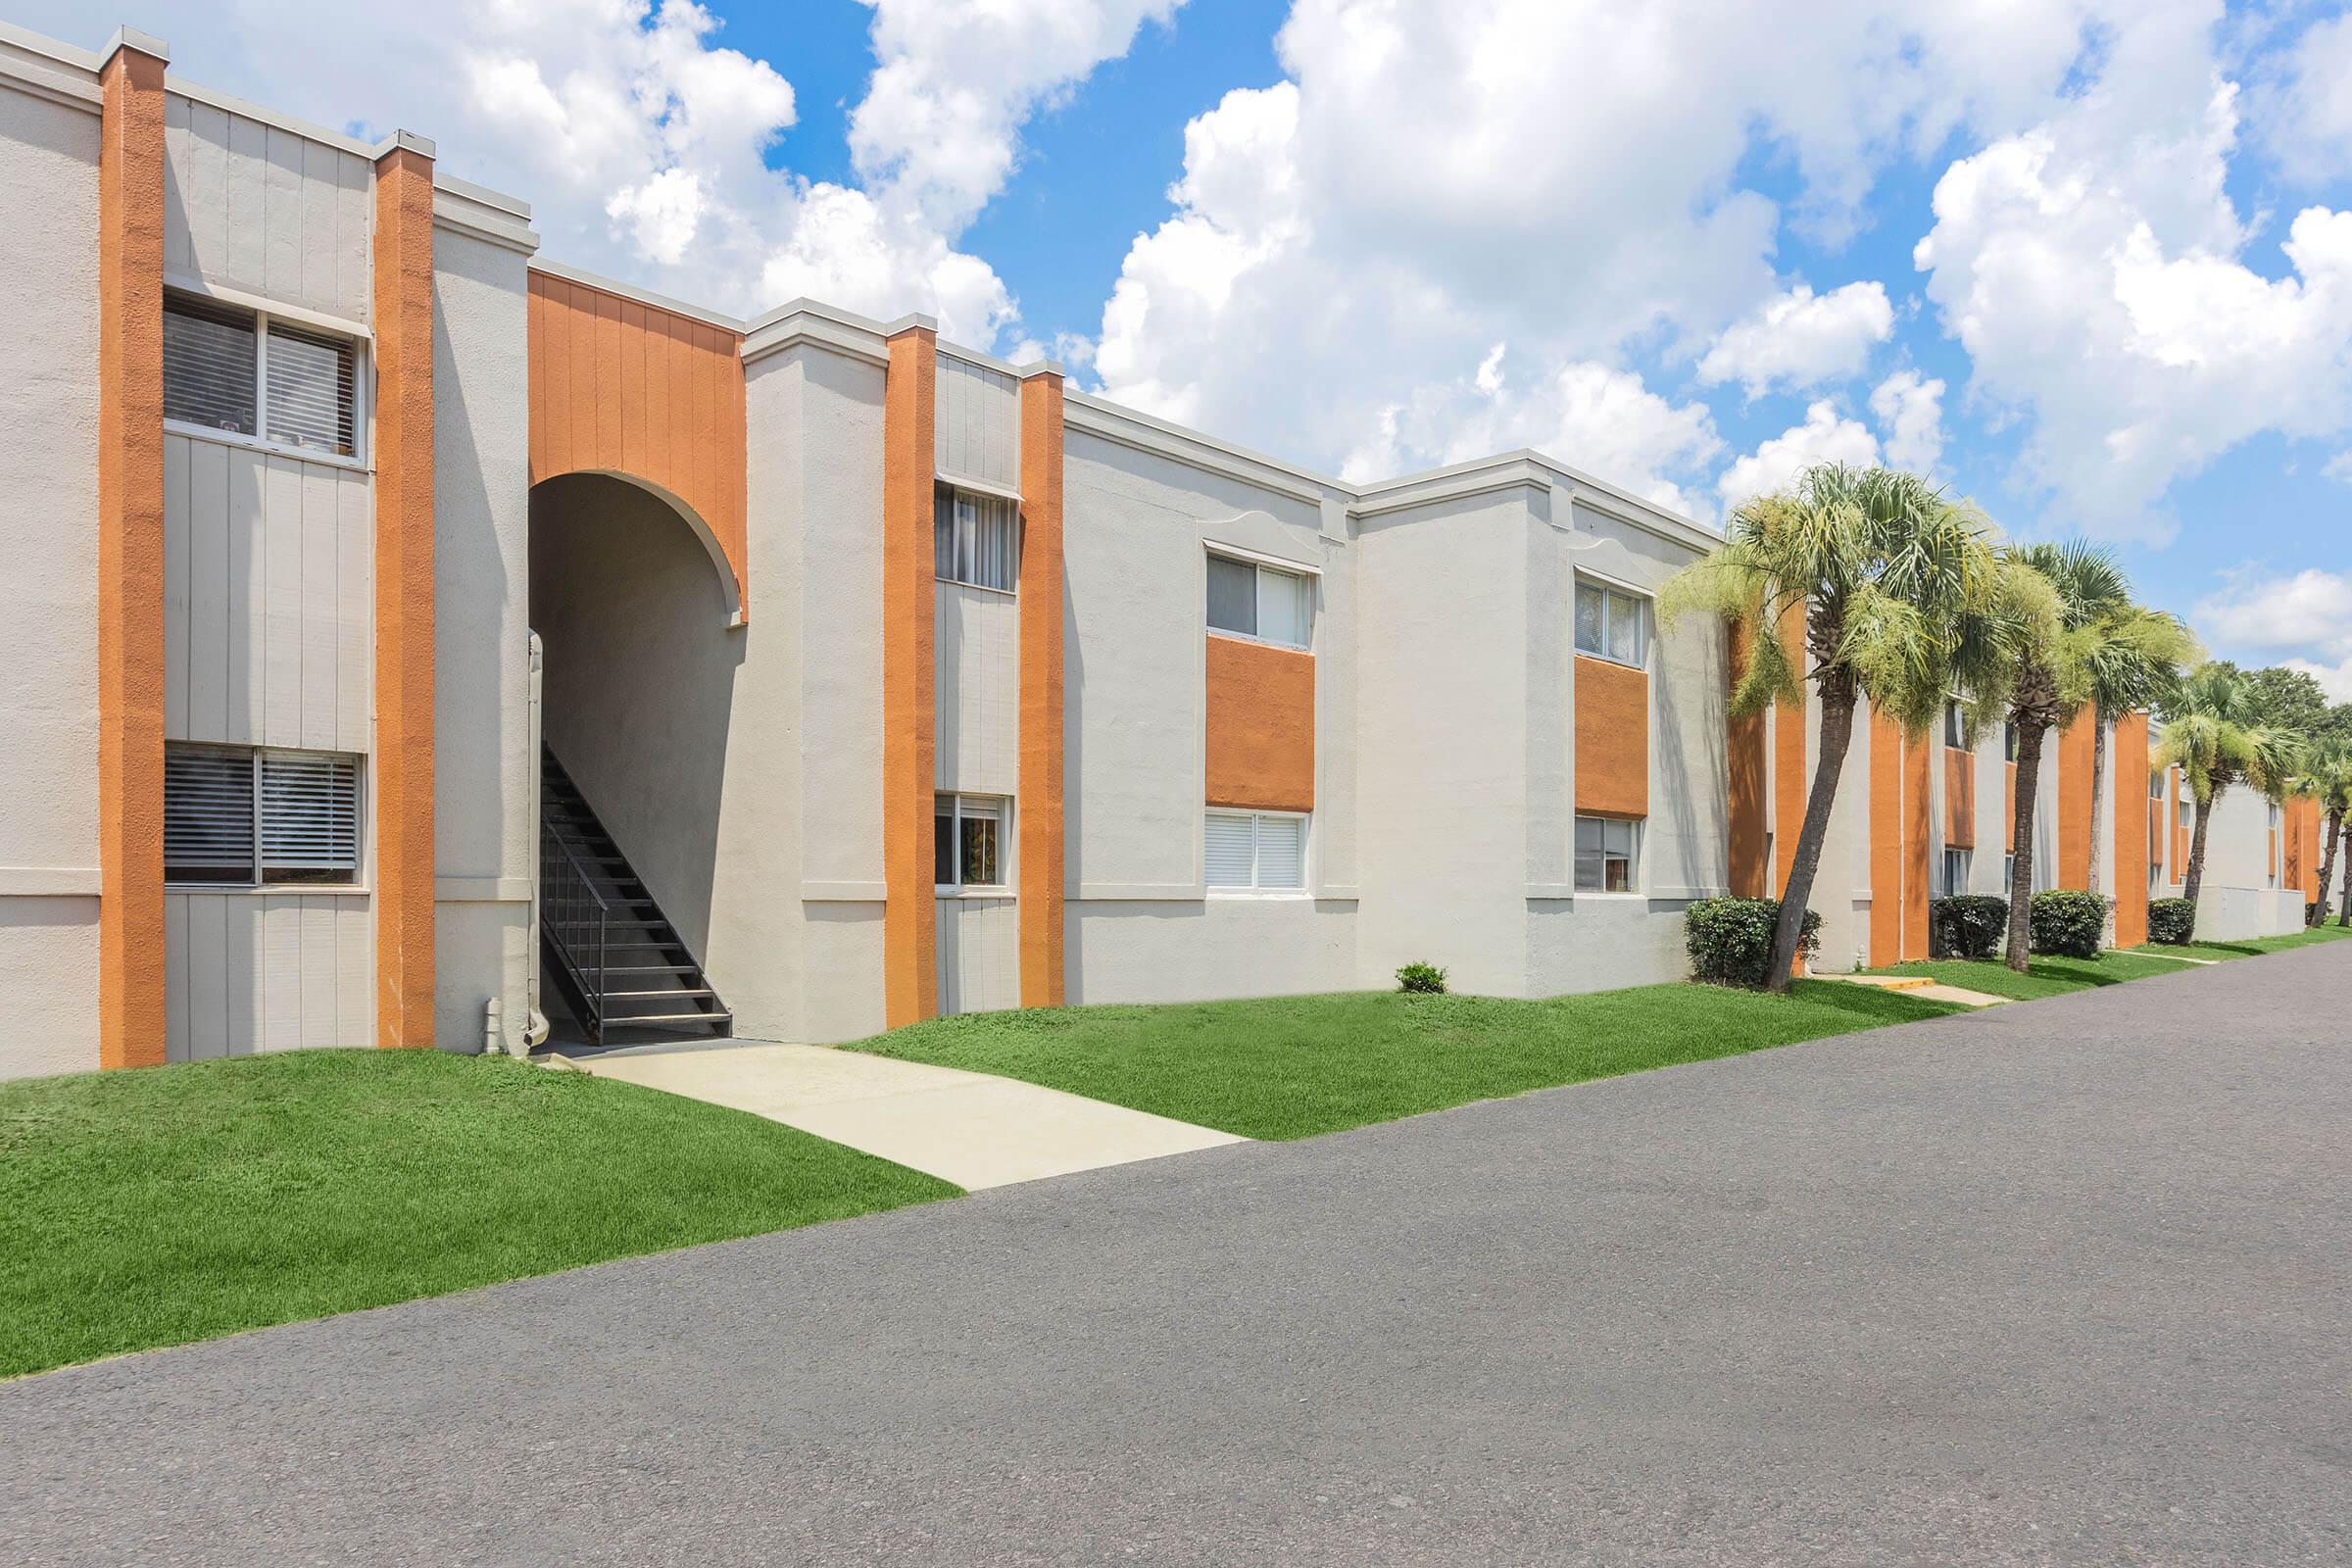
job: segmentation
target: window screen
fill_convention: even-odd
[[[165,864],[167,881],[208,883],[250,883],[255,877],[254,830],[255,802],[252,753],[246,750],[173,744],[167,745],[165,762]]]
[[[165,867],[168,882],[211,884],[353,884],[360,870],[359,759],[349,755],[169,743],[165,752]]]
[[[1007,592],[1017,589],[1017,510],[1009,500],[942,487],[936,492],[934,537],[935,576],[941,579]]]
[[[1580,580],[1575,589],[1575,640],[1578,651],[1638,667],[1643,661],[1643,623],[1642,599]]]
[[[267,882],[316,882],[346,883],[356,880],[358,861],[358,792],[357,760],[349,756],[319,753],[265,752],[258,754],[263,880]]]
[[[166,296],[164,315],[164,413],[167,419],[247,435],[256,434],[255,413],[258,364],[256,319],[252,313],[208,301],[175,294]]]
[[[945,795],[935,797],[935,886],[942,888],[993,888],[1008,883],[1004,862],[1006,804],[1002,798]]]
[[[268,435],[270,440],[346,457],[355,455],[356,349],[350,340],[271,322],[267,338],[267,394]]]
[[[1213,629],[1253,637],[1258,632],[1256,568],[1250,564],[1211,555],[1207,564],[1207,624]]]
[[[1575,887],[1579,891],[1623,893],[1636,891],[1636,865],[1640,823],[1612,818],[1578,816],[1576,822]]]
[[[1314,606],[1314,582],[1308,575],[1211,554],[1207,563],[1207,626],[1216,630],[1301,650],[1310,648]]]
[[[1212,888],[1249,888],[1254,885],[1253,818],[1250,815],[1212,812],[1206,817],[1204,829],[1204,865],[1206,885]]]

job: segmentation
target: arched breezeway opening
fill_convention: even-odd
[[[622,1044],[664,1035],[725,1033],[728,1020],[701,966],[708,952],[728,731],[745,638],[737,578],[708,524],[667,490],[638,477],[586,470],[542,479],[530,494],[530,619],[542,642],[541,926],[545,991],[559,1001],[588,1044]]]

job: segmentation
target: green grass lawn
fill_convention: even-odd
[[[1909,961],[1870,972],[1931,976],[1939,983],[2014,1000],[2031,1000],[2180,971],[2191,966],[2150,955],[2114,951],[2093,959],[2043,956],[2032,959],[2027,974],[2019,975],[1997,960],[1937,959]]]
[[[747,1114],[609,1080],[436,1052],[319,1051],[0,1084],[0,1376],[493,1283],[628,1255],[771,1231],[956,1195],[950,1184]]]
[[[2309,946],[2352,939],[2352,930],[2331,924],[2272,937],[2226,943],[2192,943],[2180,946],[2147,944],[2130,951],[2137,954],[2170,955],[2218,960],[2256,956]]]
[[[1801,982],[1789,999],[1683,983],[1538,1001],[1365,992],[1251,1001],[979,1013],[930,1020],[867,1040],[854,1049],[1011,1077],[1252,1138],[1299,1138],[1527,1091],[1732,1054],[1958,1010],[1950,1005],[1831,982]]]

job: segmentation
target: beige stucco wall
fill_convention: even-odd
[[[0,425],[0,1078],[87,1069],[97,1066],[97,709],[96,676],[97,173],[99,120],[94,111],[22,91],[0,75],[0,385],[8,388],[9,413]]]
[[[507,1049],[522,1047],[536,965],[530,922],[538,766],[528,736],[528,433],[525,249],[442,223],[434,233],[436,686],[435,691],[436,1042],[442,1049],[476,1050],[483,1040],[485,1003],[498,997]]]

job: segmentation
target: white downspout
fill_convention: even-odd
[[[526,1053],[537,1050],[546,1044],[551,1026],[540,1006],[540,966],[541,809],[538,777],[542,759],[544,646],[536,630],[528,632],[528,661],[526,723],[528,789],[528,868],[530,896],[526,968],[527,1027],[525,1033]]]

